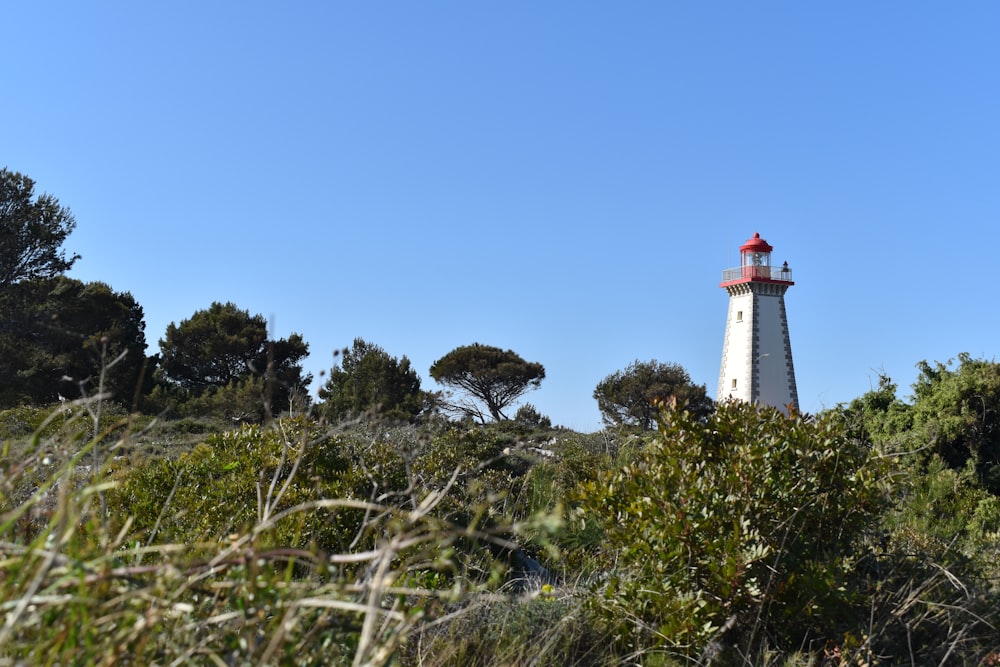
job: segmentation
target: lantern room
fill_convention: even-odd
[[[754,281],[780,282],[789,284],[793,284],[791,270],[785,261],[781,267],[771,267],[771,254],[773,247],[760,237],[759,232],[755,232],[753,236],[740,247],[741,259],[741,264],[738,268],[726,269],[723,273],[722,286],[739,282]]]
[[[770,278],[770,257],[773,247],[760,237],[759,232],[755,232],[754,236],[741,246],[741,263],[744,277],[763,277]]]

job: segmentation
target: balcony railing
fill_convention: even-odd
[[[753,265],[733,268],[724,270],[722,276],[722,282],[729,282],[744,279],[758,279],[784,281],[792,282],[792,270],[784,267],[762,266],[751,266]]]

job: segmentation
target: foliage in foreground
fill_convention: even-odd
[[[985,569],[942,544],[917,544],[913,518],[919,513],[909,497],[899,498],[899,490],[913,487],[900,479],[900,460],[884,456],[870,442],[848,437],[839,414],[785,416],[778,411],[727,401],[705,421],[683,410],[664,410],[658,436],[623,457],[622,466],[585,485],[573,520],[600,525],[604,575],[597,578],[591,603],[613,630],[620,655],[660,651],[686,662],[758,665],[768,654],[789,656],[800,650],[824,656],[834,664],[942,664],[952,658],[975,662],[996,651],[996,590]],[[997,545],[997,535],[979,534],[978,545]]]
[[[606,434],[533,433],[528,423],[391,427],[359,424],[331,431],[306,418],[282,418],[271,425],[212,431],[205,421],[180,420],[164,428],[94,402],[78,402],[50,412],[23,408],[0,412],[0,433],[12,446],[3,450],[0,484],[0,663],[112,664],[118,663],[455,665],[774,664],[987,664],[999,657],[996,564],[1000,550],[1000,505],[979,483],[977,467],[953,468],[905,449],[915,434],[893,441],[856,436],[876,431],[877,418],[858,429],[848,408],[811,418],[727,403],[705,419],[673,408],[662,413],[660,429],[616,444]],[[153,433],[196,439],[179,457],[142,454]],[[547,579],[510,581],[531,554],[551,569]],[[893,405],[874,395],[865,404]]]
[[[414,486],[405,497],[370,493],[379,466],[377,450],[365,468],[322,446],[324,441],[307,422],[281,422],[272,429],[253,427],[216,435],[181,459],[142,462],[100,457],[121,470],[109,477],[86,467],[99,444],[106,453],[121,444],[82,439],[75,419],[70,430],[49,429],[15,459],[6,450],[0,510],[0,591],[6,619],[0,630],[0,665],[15,658],[33,663],[90,664],[190,662],[218,664],[387,664],[399,650],[414,627],[465,597],[471,581],[456,570],[455,545],[482,543],[496,538],[468,523],[461,525],[440,516],[453,485]]]
[[[602,523],[608,560],[617,562],[600,603],[608,618],[619,624],[618,641],[632,649],[651,643],[663,644],[694,658],[722,638],[746,651],[765,636],[785,649],[809,644],[809,639],[835,637],[838,624],[852,622],[863,610],[851,573],[858,563],[857,541],[885,505],[880,462],[861,444],[845,440],[830,419],[797,416],[789,420],[776,410],[724,402],[705,422],[684,410],[664,411],[658,437],[606,478],[588,486],[580,520]]]
[[[532,595],[516,598],[495,596],[474,601],[464,607],[462,613],[449,622],[415,629],[414,638],[405,646],[404,663],[432,667],[451,665],[466,667],[492,667],[498,665],[536,665],[540,667],[590,666],[628,664],[615,650],[602,626],[592,615],[587,607],[585,598],[547,587]]]

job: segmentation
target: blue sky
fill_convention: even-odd
[[[70,275],[131,292],[144,307],[151,353],[168,326],[219,300],[268,316],[278,337],[299,331],[310,344],[309,371],[331,367],[333,352],[360,336],[398,357],[408,356],[430,390],[429,365],[454,348],[476,342],[508,348],[545,366],[548,378],[527,399],[556,423],[589,432],[601,426],[592,391],[600,379],[638,359],[680,363],[715,396],[728,298],[718,284],[741,244],[757,230],[794,269],[796,282],[786,297],[800,402],[810,412],[865,393],[883,370],[908,394],[918,360],[946,360],[964,351],[993,360],[1000,316],[994,289],[1000,216],[1000,6],[994,2],[504,2],[77,3],[43,1],[6,6],[2,23],[4,104],[0,105],[0,165],[27,174],[74,212],[78,225],[66,248],[84,255]]]

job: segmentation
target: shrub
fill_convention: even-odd
[[[109,493],[109,503],[115,515],[130,519],[133,531],[144,536],[144,541],[197,544],[224,541],[230,533],[244,531],[276,514],[296,505],[326,498],[358,499],[357,490],[363,479],[339,453],[336,442],[302,420],[286,420],[273,428],[248,426],[207,436],[204,442],[175,460],[159,459],[136,465],[118,464],[118,486]],[[287,547],[304,548],[311,544],[331,553],[350,545],[360,527],[364,513],[356,509],[333,512],[318,510],[279,522],[266,536],[267,541]]]
[[[578,518],[585,523],[596,522],[604,529],[603,548],[607,564],[615,563],[596,603],[615,630],[619,644],[632,650],[663,645],[695,658],[722,640],[748,655],[770,640],[786,648],[807,645],[809,641],[832,637],[864,615],[851,576],[859,556],[854,547],[863,531],[883,509],[882,462],[859,442],[848,440],[832,418],[786,417],[776,410],[732,402],[723,404],[705,421],[682,410],[663,410],[657,440],[635,451],[633,460],[596,482],[587,483]]]
[[[519,425],[531,429],[537,429],[548,430],[552,428],[552,424],[550,418],[541,414],[533,404],[526,403],[520,406],[514,417],[514,422]]]
[[[906,659],[913,664],[946,664],[955,659],[971,664],[989,664],[988,655],[997,648],[995,640],[1000,614],[996,604],[1000,556],[1000,499],[976,484],[975,462],[969,461],[963,470],[952,469],[935,454],[926,459],[922,453],[895,458],[898,473],[894,475],[894,504],[883,520],[878,548],[863,566],[870,585],[870,628],[864,641],[876,655]],[[857,633],[852,641],[861,644]]]
[[[176,408],[182,416],[213,416],[226,420],[231,424],[262,423],[269,415],[265,409],[265,380],[257,375],[238,380],[234,380],[224,386],[208,388],[201,395],[190,397]]]

